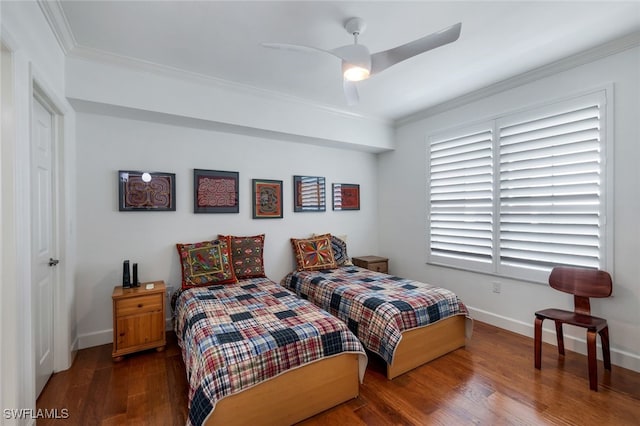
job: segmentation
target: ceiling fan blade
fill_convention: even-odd
[[[345,79],[343,81],[344,92],[347,103],[350,107],[359,103],[359,97],[356,85],[356,83]]]
[[[461,23],[457,23],[445,29],[397,47],[376,53],[371,56],[371,74],[377,73],[395,64],[417,55],[455,41],[459,38],[461,30]]]
[[[337,56],[333,52],[326,50],[314,47],[309,46],[292,44],[282,43],[260,43],[264,47],[282,50],[302,52],[321,53],[327,53],[333,56]]]

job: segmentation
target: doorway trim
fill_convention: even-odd
[[[17,327],[11,325],[13,320],[18,316],[16,283],[18,274],[16,250],[17,245],[15,196],[16,176],[16,133],[15,112],[16,108],[15,95],[15,59],[12,50],[3,37],[0,41],[0,93],[2,93],[0,111],[2,143],[0,147],[0,182],[2,197],[0,203],[1,226],[0,231],[1,244],[0,249],[0,272],[3,285],[3,296],[0,300],[0,339],[6,346],[7,350],[0,351],[0,369],[3,374],[3,379],[0,385],[0,400],[3,404],[11,407],[16,406],[19,401],[20,395],[16,395],[15,390],[19,382],[18,370],[19,360],[18,344],[19,340]]]

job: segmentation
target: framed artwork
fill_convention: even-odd
[[[282,180],[274,180],[252,179],[252,191],[253,219],[260,219],[283,218]]]
[[[175,173],[170,173],[158,172],[126,171],[118,170],[119,188],[119,211],[176,211],[175,196]]]
[[[239,213],[239,173],[235,172],[194,169],[194,213]]]
[[[333,206],[333,210],[360,210],[360,189],[358,184],[350,184],[334,183],[332,186]]]
[[[325,178],[323,177],[305,176],[294,176],[294,212],[317,212],[326,210],[326,201]]]

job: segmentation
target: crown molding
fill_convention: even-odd
[[[424,119],[467,104],[523,85],[588,63],[593,62],[635,47],[640,46],[640,30],[626,35],[616,39],[529,71],[441,103],[395,120],[394,127],[398,127]]]
[[[68,54],[71,50],[77,46],[77,43],[71,29],[65,14],[59,1],[60,0],[37,0],[38,4],[55,36],[58,43],[65,54]]]

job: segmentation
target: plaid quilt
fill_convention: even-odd
[[[468,315],[467,309],[454,293],[448,290],[427,284],[377,272],[354,266],[343,266],[336,269],[316,271],[296,271],[289,274],[282,280],[281,285],[294,291],[302,298],[307,299],[341,319],[360,340],[366,348],[379,355],[388,363],[392,363],[395,350],[401,340],[403,331],[431,324],[454,315]]]
[[[189,386],[189,425],[202,425],[215,407],[216,402],[229,395],[246,389],[286,371],[320,359],[344,352],[360,353],[360,380],[362,381],[367,360],[362,345],[344,324],[327,313],[266,278],[253,278],[233,284],[194,288],[181,292],[176,301],[175,329],[187,371]]]

